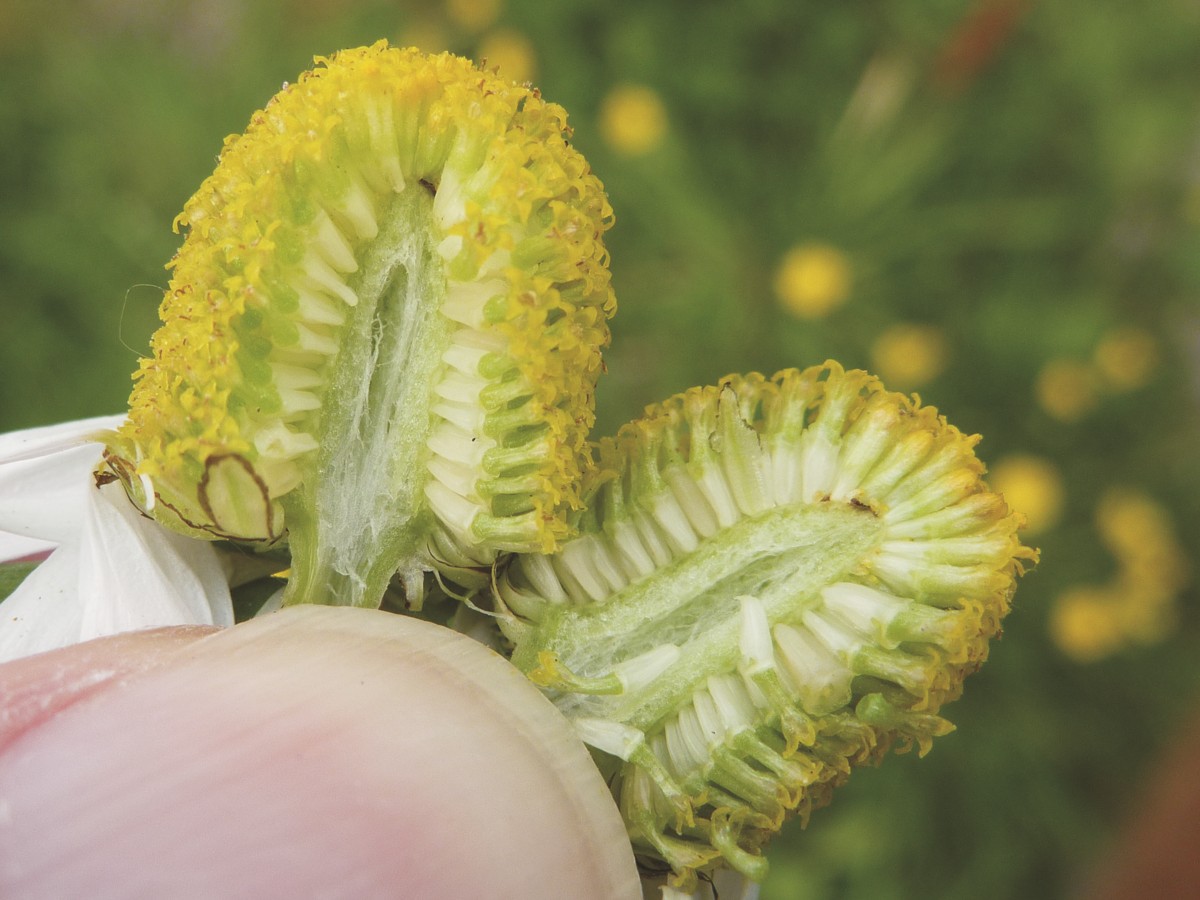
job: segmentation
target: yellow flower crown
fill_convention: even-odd
[[[109,449],[109,462],[140,506],[170,527],[201,536],[273,543],[287,534],[294,559],[289,598],[375,605],[397,568],[417,597],[421,573],[439,563],[455,569],[490,563],[499,550],[552,550],[567,533],[565,514],[578,506],[581,463],[614,302],[602,237],[613,217],[600,183],[570,144],[565,112],[529,88],[514,86],[460,58],[378,45],[325,58],[253,116],[246,134],[228,138],[217,167],[176,220],[187,231],[161,311],[163,322],[135,379],[128,422]]]

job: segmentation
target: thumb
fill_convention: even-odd
[[[360,609],[301,606],[222,631],[171,629],[97,641],[0,666],[0,811],[0,897],[439,897],[641,897],[628,838],[606,786],[570,727],[536,689],[498,656],[467,638],[426,622]]]

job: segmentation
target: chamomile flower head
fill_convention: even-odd
[[[765,875],[764,845],[791,815],[806,818],[856,766],[877,760],[891,748],[929,750],[932,739],[952,729],[938,712],[986,657],[1025,563],[1036,556],[1016,537],[1020,519],[984,482],[971,438],[913,399],[885,391],[875,378],[828,363],[804,371],[738,376],[670,398],[601,444],[575,537],[554,554],[522,554],[498,572],[492,592],[517,665],[541,685],[606,767],[636,849],[647,868],[668,867],[677,888],[693,890],[698,873],[727,865],[758,881]]]
[[[108,448],[107,461],[140,507],[171,527],[196,536],[269,543],[286,538],[294,554],[290,601],[331,594],[335,602],[373,605],[397,570],[417,596],[423,572],[438,564],[457,569],[489,564],[499,551],[552,551],[567,534],[566,514],[580,504],[578,488],[609,317],[615,310],[603,237],[613,218],[601,185],[570,141],[564,110],[452,54],[431,56],[381,43],[324,58],[254,115],[246,132],[227,139],[217,168],[176,219],[186,233],[161,310],[162,324],[135,378],[128,422]]]

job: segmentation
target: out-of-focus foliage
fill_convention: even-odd
[[[962,428],[984,434],[981,452],[1014,498],[1024,498],[1044,563],[1024,581],[1002,643],[948,714],[960,727],[924,760],[903,757],[856,776],[804,831],[794,827],[774,847],[765,898],[1053,897],[1077,884],[1103,851],[1162,747],[1196,699],[1199,610],[1187,555],[1200,534],[1197,394],[1200,345],[1200,7],[1194,2],[939,0],[929,3],[666,0],[460,0],[413,2],[89,0],[6,0],[0,21],[0,430],[119,410],[150,332],[176,238],[169,223],[213,165],[222,140],[318,54],[379,39],[488,56],[569,109],[579,145],[608,187],[618,222],[609,240],[620,307],[599,401],[600,430],[611,431],[647,403],[730,372],[809,365],[830,357],[879,371],[894,389],[918,390]]]

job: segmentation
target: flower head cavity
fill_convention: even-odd
[[[515,645],[512,661],[539,683],[606,763],[634,845],[651,867],[667,864],[681,889],[694,889],[696,874],[726,864],[759,881],[766,873],[761,848],[790,815],[806,817],[855,766],[876,760],[893,747],[928,750],[932,739],[952,729],[938,710],[959,694],[964,677],[983,663],[1025,562],[1036,557],[1016,536],[1020,519],[984,484],[973,437],[965,436],[931,408],[884,389],[873,377],[829,363],[806,370],[734,377],[670,398],[602,443],[577,536],[552,555],[520,555],[498,574],[494,591],[502,625]]]
[[[254,115],[245,134],[228,137],[216,171],[187,203],[176,224],[187,229],[161,310],[162,324],[135,378],[128,423],[109,448],[108,462],[141,508],[186,534],[243,541],[289,541],[294,558],[288,600],[374,605],[398,570],[416,601],[424,572],[439,564],[455,570],[491,563],[498,551],[551,551],[567,536],[566,514],[580,505],[578,487],[608,319],[615,309],[602,237],[613,217],[601,185],[569,141],[565,112],[528,87],[515,86],[459,57],[392,48],[382,43],[324,58]]]

